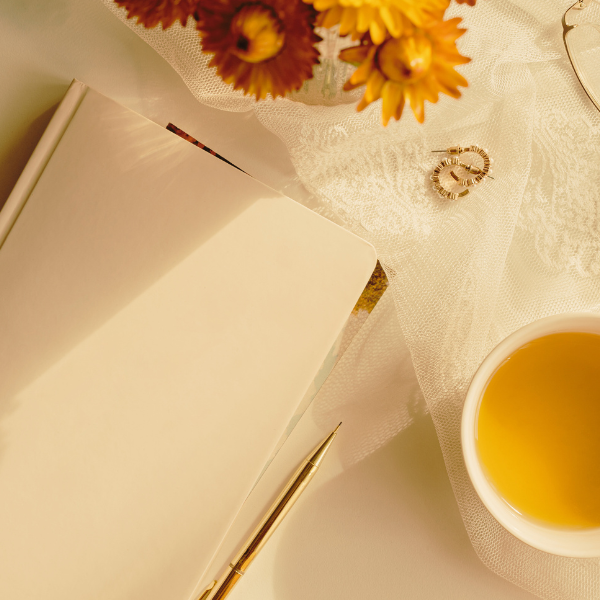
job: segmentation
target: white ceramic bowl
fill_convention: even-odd
[[[560,528],[543,525],[520,514],[502,498],[487,478],[481,465],[476,442],[477,422],[480,402],[489,380],[506,358],[526,343],[549,334],[561,332],[584,332],[600,334],[600,316],[588,313],[572,313],[548,317],[532,323],[513,333],[496,346],[479,367],[469,387],[463,409],[461,434],[463,454],[470,478],[479,496],[492,515],[511,533],[529,545],[552,554],[573,557],[600,557],[600,528],[579,530]]]

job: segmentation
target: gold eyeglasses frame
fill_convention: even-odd
[[[596,97],[589,87],[586,83],[586,77],[579,67],[574,58],[567,39],[568,34],[577,28],[581,24],[569,22],[569,18],[573,12],[582,10],[588,7],[593,2],[597,4],[596,0],[578,0],[565,12],[562,18],[563,32],[563,41],[572,67],[584,91],[596,108],[600,111],[600,97]],[[600,32],[600,26],[592,23],[585,23],[585,25],[590,25]]]

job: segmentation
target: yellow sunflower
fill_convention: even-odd
[[[118,5],[125,8],[128,14],[127,18],[137,18],[137,23],[142,25],[147,28],[151,28],[155,27],[160,23],[163,29],[170,27],[176,20],[180,21],[182,25],[186,25],[188,17],[193,15],[199,0],[114,0]]]
[[[382,118],[385,126],[393,116],[399,121],[406,101],[410,102],[414,115],[421,124],[424,120],[424,101],[437,102],[440,91],[456,99],[462,95],[457,86],[468,86],[466,79],[454,70],[455,66],[470,62],[470,58],[463,57],[456,48],[456,41],[466,30],[458,28],[461,18],[454,18],[434,25],[428,28],[412,28],[399,38],[388,38],[382,45],[374,45],[367,33],[360,45],[343,50],[339,59],[359,66],[344,86],[346,92],[366,84],[365,93],[356,110],[360,110],[382,97]]]
[[[364,33],[369,32],[372,40],[375,44],[382,44],[388,34],[393,37],[399,38],[411,23],[420,27],[428,26],[442,19],[451,0],[304,0],[320,12],[317,22],[318,26],[329,28],[340,23],[339,32],[342,36],[352,34],[353,39],[359,39]]]
[[[313,31],[316,13],[312,7],[305,4],[300,0],[262,0],[258,1],[236,0],[204,0],[197,5],[195,17],[198,21],[197,27],[201,35],[203,52],[214,55],[208,66],[216,67],[218,75],[227,83],[232,83],[235,89],[243,89],[245,94],[254,95],[258,101],[270,93],[274,97],[285,95],[289,91],[299,89],[306,80],[312,78],[313,66],[319,63],[319,52],[314,45],[322,39]]]

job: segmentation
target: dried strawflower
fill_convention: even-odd
[[[178,19],[185,27],[188,17],[193,15],[199,0],[115,0],[118,6],[125,8],[128,14],[126,18],[137,18],[137,23],[142,25],[147,28],[152,28],[161,23],[163,29],[170,27]]]
[[[445,11],[449,4],[450,0],[303,0],[311,4],[320,12],[317,23],[320,26],[329,28],[339,23],[339,34],[344,35],[351,34],[354,39],[358,39],[368,31],[374,44],[381,44],[389,36],[399,38],[411,23],[422,28],[442,20]]]
[[[263,0],[256,2],[241,0],[204,0],[198,4],[195,16],[198,21],[197,27],[201,35],[203,52],[214,55],[209,64],[217,68],[217,74],[227,83],[233,84],[234,89],[241,89],[260,100],[270,93],[274,97],[285,95],[289,91],[299,89],[306,80],[312,78],[312,67],[319,62],[319,52],[314,45],[322,39],[313,32],[316,15],[313,8],[298,0]]]
[[[440,91],[457,99],[461,94],[457,86],[467,87],[468,83],[464,77],[454,70],[455,66],[466,63],[471,60],[461,55],[456,48],[456,41],[466,30],[458,28],[461,18],[456,18],[433,25],[428,28],[413,28],[399,38],[389,38],[381,45],[374,45],[367,34],[360,45],[343,50],[339,59],[359,65],[343,89],[350,90],[366,84],[365,94],[358,106],[358,111],[382,97],[382,114],[384,126],[392,117],[400,119],[405,103],[409,102],[415,116],[421,124],[424,120],[424,101],[437,102]]]
[[[459,4],[467,4],[470,6],[475,6],[477,0],[457,0],[455,1]]]

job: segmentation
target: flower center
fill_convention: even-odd
[[[255,63],[261,62],[274,57],[280,52],[284,44],[285,36],[283,24],[272,9],[260,3],[248,3],[241,6],[231,21],[230,31],[232,43],[229,51],[246,62]]]
[[[378,51],[377,58],[379,69],[388,79],[401,83],[412,83],[424,77],[429,70],[432,63],[432,44],[422,33],[401,38],[388,40]]]

